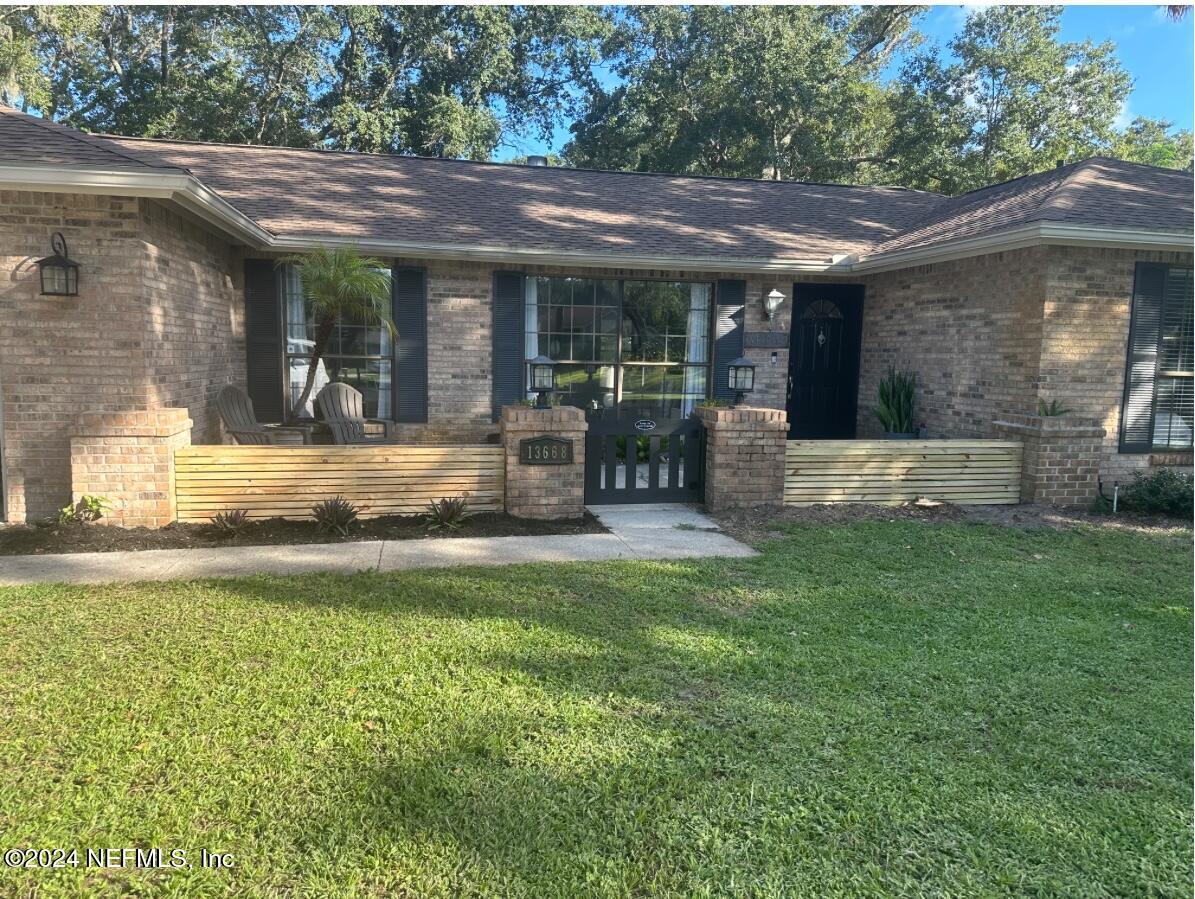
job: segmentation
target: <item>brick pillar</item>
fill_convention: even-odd
[[[1097,496],[1098,476],[1105,432],[1098,420],[1066,416],[1046,417],[1022,415],[1009,415],[994,423],[997,435],[1003,439],[1021,440],[1023,444],[1023,461],[1020,498],[1022,502],[1044,503],[1065,506],[1089,505]]]
[[[80,416],[71,445],[72,495],[75,502],[84,494],[104,497],[113,507],[100,522],[130,527],[140,526],[157,527],[172,523],[176,518],[176,507],[173,454],[177,448],[189,446],[192,424],[187,409],[163,408],[143,411],[86,413]]]
[[[779,506],[783,503],[785,444],[788,428],[786,410],[743,407],[735,408],[701,407],[699,412],[706,429],[706,459],[705,504],[713,512],[745,506]]]
[[[502,439],[505,450],[505,500],[507,513],[518,517],[538,519],[579,519],[584,513],[584,471],[585,435],[588,427],[583,410],[575,407],[561,406],[543,410],[520,406],[508,406],[502,408],[501,423]],[[535,465],[520,463],[520,441],[544,436],[570,441],[573,449],[573,462],[565,464]]]

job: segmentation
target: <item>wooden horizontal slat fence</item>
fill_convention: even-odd
[[[797,506],[836,502],[859,502],[895,504],[923,497],[961,504],[1013,504],[1019,502],[1022,462],[1022,445],[1016,441],[986,440],[828,440],[820,441],[787,441],[784,504]]]
[[[219,445],[189,447],[176,451],[174,460],[178,520],[204,522],[222,510],[245,509],[251,518],[307,518],[314,503],[339,495],[362,507],[362,517],[422,513],[431,500],[464,495],[472,511],[502,511],[504,499],[504,449],[500,446],[262,446]]]

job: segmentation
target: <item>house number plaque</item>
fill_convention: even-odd
[[[527,438],[520,441],[519,448],[520,464],[535,465],[558,465],[569,464],[574,461],[573,452],[573,444],[571,440],[547,436]]]

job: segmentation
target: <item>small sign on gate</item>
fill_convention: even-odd
[[[573,444],[571,440],[548,436],[522,439],[519,444],[519,454],[520,464],[533,465],[560,465],[569,464],[574,461],[573,450]]]
[[[654,420],[646,419],[641,419],[634,422],[634,427],[641,432],[646,432],[654,430],[657,428],[657,424]]]

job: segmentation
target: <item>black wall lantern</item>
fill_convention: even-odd
[[[68,258],[66,241],[60,232],[56,232],[52,235],[51,244],[54,254],[50,256],[37,260],[41,281],[41,291],[42,295],[61,296],[76,296],[78,292],[78,279],[79,265]]]
[[[736,405],[744,402],[745,394],[754,390],[755,364],[745,357],[740,357],[729,363],[728,369],[729,373],[728,379],[730,390],[735,391],[736,396],[735,401]]]
[[[555,388],[554,360],[542,354],[528,362],[530,389],[537,393],[536,408],[545,409],[551,407],[548,396]]]

